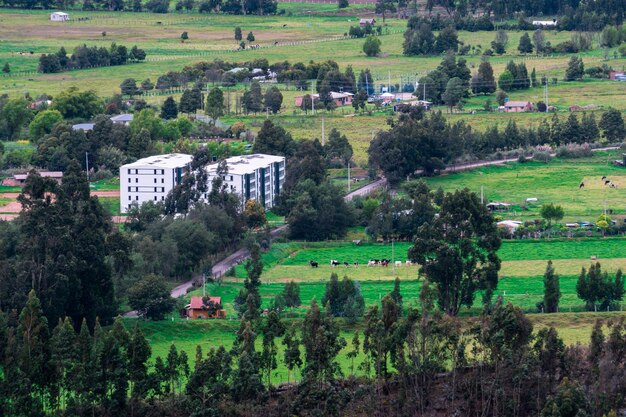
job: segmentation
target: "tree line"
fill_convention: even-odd
[[[258,284],[254,272],[248,281],[246,304],[233,346],[197,347],[192,364],[189,355],[172,344],[165,356],[152,357],[151,347],[137,322],[128,331],[128,323],[118,318],[111,327],[103,328],[97,320],[91,330],[84,320],[78,327],[68,317],[50,325],[33,290],[19,309],[0,313],[0,391],[0,404],[7,415],[39,416],[48,415],[98,416],[115,415],[146,416],[157,413],[175,416],[248,416],[263,413],[271,415],[333,416],[348,415],[426,415],[459,412],[469,415],[507,415],[557,417],[572,415],[593,417],[616,416],[615,410],[623,406],[625,386],[621,383],[607,384],[602,382],[623,380],[625,363],[622,346],[626,343],[626,329],[622,320],[596,321],[588,346],[565,344],[554,327],[535,330],[533,324],[519,309],[498,299],[471,327],[434,309],[436,299],[428,280],[423,284],[417,304],[408,307],[400,294],[398,280],[393,291],[366,311],[363,325],[347,341],[339,331],[344,328],[332,313],[331,300],[323,308],[313,299],[302,321],[285,321],[274,310],[263,316],[258,309]],[[297,382],[275,391],[274,372],[280,362],[289,371],[288,380]],[[346,373],[338,364],[342,356],[350,364]]]
[[[593,143],[604,137],[610,144],[622,141],[626,133],[622,116],[618,110],[610,109],[603,113],[598,123],[594,114],[583,114],[581,118],[572,112],[565,120],[554,113],[550,122],[544,118],[537,127],[521,128],[511,119],[503,130],[497,125],[491,126],[484,132],[476,132],[463,121],[448,122],[440,112],[432,112],[428,114],[419,108],[408,108],[392,126],[389,131],[379,133],[371,143],[368,152],[370,166],[381,170],[390,183],[397,183],[420,170],[426,175],[430,175],[463,158],[471,158],[480,159],[495,152],[523,148],[529,148],[545,144],[562,145],[570,143]]]
[[[130,50],[125,46],[112,43],[109,49],[102,47],[88,47],[84,45],[77,47],[70,57],[63,46],[55,54],[42,54],[39,59],[38,71],[44,73],[55,73],[63,71],[104,66],[111,66],[124,65],[130,62],[144,61],[147,55],[144,50],[139,48],[135,45]]]

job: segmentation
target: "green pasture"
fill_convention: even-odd
[[[154,322],[134,319],[126,319],[127,328],[138,325],[150,343],[153,360],[157,356],[166,357],[171,345],[175,345],[179,351],[186,351],[192,369],[195,362],[196,346],[200,345],[204,354],[211,348],[216,348],[222,345],[227,349],[231,347],[235,339],[239,324],[238,320],[187,320],[175,319],[171,321]],[[529,316],[535,331],[551,326],[556,328],[560,336],[567,345],[588,344],[592,329],[596,320],[609,321],[624,317],[625,313],[579,313],[537,314]],[[340,334],[346,341],[347,345],[339,354],[337,358],[342,370],[345,375],[350,375],[352,362],[346,355],[351,349],[350,342],[355,330],[359,330],[362,342],[362,325],[349,326],[339,320],[342,329]],[[272,374],[272,383],[286,382],[288,373],[282,361],[284,350],[282,343],[278,342],[277,347],[278,367]],[[364,361],[362,351],[354,362],[355,373],[362,374],[356,367]],[[288,319],[284,321],[287,326],[292,325],[299,326],[301,321]],[[475,319],[464,319],[467,326]],[[260,337],[257,341],[257,349],[261,348]],[[299,379],[301,375],[297,370],[294,377]],[[294,379],[293,373],[290,380]]]
[[[90,189],[93,191],[119,191],[119,177],[114,177],[109,179],[96,181],[90,183]]]
[[[9,198],[0,197],[0,208],[14,201],[13,199]]]
[[[105,210],[112,216],[120,216],[120,197],[98,197],[99,201]]]
[[[496,165],[424,179],[432,189],[441,187],[446,191],[467,188],[479,194],[483,191],[485,201],[507,202],[513,205],[511,212],[498,214],[505,219],[527,219],[539,217],[539,209],[543,203],[553,203],[561,205],[564,209],[566,220],[574,221],[581,220],[595,221],[605,208],[612,209],[614,214],[621,216],[626,213],[626,208],[623,204],[626,197],[626,169],[611,165],[612,160],[621,158],[621,152],[598,153],[591,158],[562,160],[554,159],[548,163],[533,162]],[[618,186],[614,189],[604,186],[601,176],[606,176]],[[526,198],[538,198],[537,202],[526,204]],[[580,181],[585,182],[585,188],[579,189]]]

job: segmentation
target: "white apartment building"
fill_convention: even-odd
[[[168,154],[148,157],[120,167],[120,208],[122,213],[126,213],[132,204],[140,205],[147,201],[162,202],[170,191],[181,181],[183,176],[189,170],[193,156],[184,154]]]
[[[261,154],[237,156],[226,159],[228,169],[228,173],[223,178],[230,191],[241,195],[241,207],[243,208],[247,200],[253,199],[259,202],[264,208],[269,209],[274,206],[276,200],[282,189],[285,179],[285,157]],[[212,180],[217,175],[218,164],[214,163],[206,167],[209,181],[209,190]]]

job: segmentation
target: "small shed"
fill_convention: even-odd
[[[110,120],[114,123],[128,125],[132,122],[134,117],[133,114],[121,114],[111,117]]]
[[[506,112],[526,112],[531,111],[535,108],[534,107],[533,103],[529,101],[509,101],[505,103],[504,107]]]
[[[376,24],[376,20],[373,18],[361,18],[359,21],[359,25],[363,27],[369,24],[372,26],[373,26]]]
[[[491,202],[486,205],[489,210],[493,212],[494,211],[507,211],[510,209],[511,205],[512,204],[500,202]]]
[[[70,21],[69,14],[68,14],[64,12],[54,12],[50,14],[50,20],[53,21]]]
[[[38,171],[39,175],[43,178],[49,178],[55,180],[59,185],[62,181],[63,176],[63,172],[57,171]],[[29,174],[25,173],[26,174],[15,174],[10,178],[11,184],[8,183],[3,185],[23,186]]]
[[[186,307],[186,316],[193,319],[210,318],[226,318],[226,313],[223,308],[222,310],[221,297],[207,297],[195,296],[191,298],[190,303]]]

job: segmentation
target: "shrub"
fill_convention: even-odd
[[[549,152],[543,151],[535,151],[533,155],[533,159],[540,162],[544,162],[547,163],[551,161],[552,157]]]
[[[590,145],[585,143],[586,144],[572,144],[562,145],[557,148],[556,153],[557,157],[562,158],[580,158],[592,156],[592,153]]]

